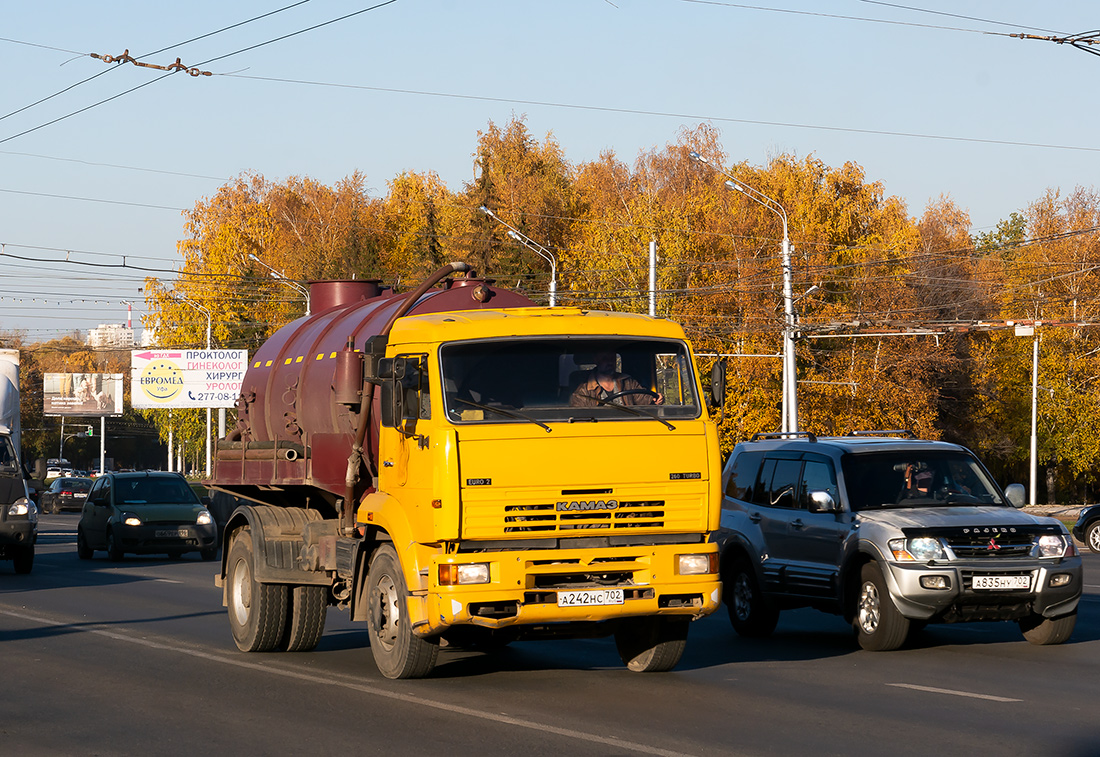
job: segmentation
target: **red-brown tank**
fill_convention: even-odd
[[[343,496],[347,463],[359,418],[358,408],[337,402],[334,381],[339,354],[352,341],[356,350],[362,350],[367,338],[378,335],[410,294],[395,294],[376,280],[311,281],[310,296],[314,314],[289,323],[267,340],[250,360],[238,405],[238,428],[219,444],[213,477],[215,485],[303,485],[317,487],[336,496]],[[519,293],[494,287],[491,281],[474,278],[452,278],[421,296],[408,315],[488,308],[527,307],[535,304]],[[376,453],[377,411],[364,448],[368,456]]]

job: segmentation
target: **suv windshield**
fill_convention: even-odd
[[[695,381],[686,344],[678,341],[606,337],[574,338],[502,339],[450,344],[441,349],[441,365],[447,415],[453,422],[536,423],[547,421],[636,421],[654,417],[661,419],[698,418],[701,409],[695,392]]]
[[[975,458],[963,452],[941,451],[900,450],[890,452],[846,454],[842,462],[851,509],[856,511],[885,507],[923,507],[939,505],[1006,505],[995,485]]]
[[[186,482],[174,477],[150,477],[116,478],[114,482],[116,503],[129,505],[148,504],[198,504],[196,496]]]

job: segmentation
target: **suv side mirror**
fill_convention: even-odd
[[[828,491],[822,490],[815,490],[808,493],[808,512],[821,513],[823,512],[832,513],[838,512],[839,508],[833,497]]]
[[[1011,505],[1016,508],[1023,508],[1026,503],[1026,491],[1024,486],[1018,483],[1014,483],[1005,488],[1005,495]]]

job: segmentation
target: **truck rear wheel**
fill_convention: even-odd
[[[33,545],[28,545],[15,548],[13,559],[15,573],[20,574],[28,574],[32,571],[34,556],[34,549]]]
[[[247,528],[238,531],[232,543],[227,562],[227,600],[229,620],[234,641],[242,652],[263,652],[275,650],[282,639],[287,621],[287,586],[280,584],[267,584],[256,582],[254,574],[254,555],[250,533]]]
[[[665,672],[675,667],[679,662],[685,647],[690,619],[677,617],[648,617],[622,620],[615,634],[615,643],[621,659],[632,672]]]
[[[286,614],[286,626],[281,648],[290,652],[310,651],[315,648],[323,634],[327,610],[327,587],[315,585],[298,585],[288,587],[289,608]]]
[[[439,648],[438,640],[414,636],[408,616],[407,602],[409,594],[396,552],[390,544],[384,544],[377,549],[371,559],[367,579],[368,616],[367,625],[371,651],[380,672],[386,677],[392,679],[420,678],[426,676],[435,666]]]

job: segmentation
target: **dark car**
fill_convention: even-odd
[[[94,482],[89,478],[80,478],[67,477],[54,480],[49,488],[39,494],[39,509],[44,513],[54,513],[66,510],[81,511],[86,497]]]
[[[1087,546],[1091,552],[1100,552],[1100,505],[1093,505],[1082,509],[1076,522],[1072,529],[1073,536]]]
[[[95,550],[105,550],[111,560],[119,560],[127,553],[165,553],[173,557],[188,552],[198,551],[204,560],[213,560],[217,553],[217,532],[213,517],[180,474],[165,472],[109,473],[96,479],[84,503],[77,531],[77,553],[82,560],[91,558]]]

